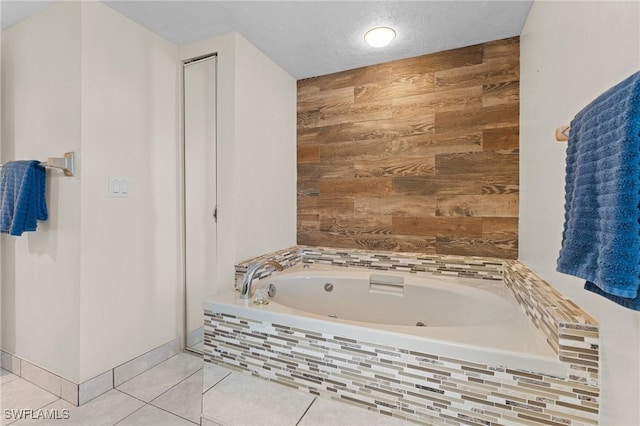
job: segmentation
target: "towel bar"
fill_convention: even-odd
[[[50,157],[45,161],[41,161],[40,164],[45,167],[50,168],[54,168],[62,170],[65,176],[74,176],[75,172],[75,152],[66,152],[63,157]],[[1,163],[0,167],[2,167]]]

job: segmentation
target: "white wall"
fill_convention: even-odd
[[[79,383],[177,337],[181,332],[182,289],[179,275],[178,192],[177,184],[178,98],[177,47],[98,2],[54,2],[49,8],[3,32],[2,57],[2,149],[3,159],[56,157],[67,151],[76,151],[81,159],[77,177],[69,178],[49,170],[47,199],[51,218],[39,225],[38,231],[18,238],[2,236],[2,349]],[[108,176],[129,177],[132,186],[130,199],[108,198]]]
[[[60,172],[49,170],[47,174],[47,200],[50,220],[38,224],[38,231],[18,237],[2,235],[1,288],[2,319],[1,340],[2,349],[18,355],[67,378],[77,379],[79,362],[80,216],[80,177],[63,177]],[[80,151],[80,3],[60,2],[2,33],[2,162],[20,159],[34,159],[45,160],[49,157],[60,156],[66,151]]]
[[[177,157],[178,151],[178,48],[99,2],[82,2],[82,154],[83,162],[81,194],[82,205],[81,252],[80,331],[81,379],[87,379],[175,338],[181,333],[182,291],[179,273]],[[130,198],[109,198],[107,192],[109,176],[130,178]]]
[[[78,175],[70,179],[49,171],[49,221],[41,224],[38,232],[18,238],[2,236],[2,348],[78,383],[86,380],[178,336],[182,332],[179,209],[179,112],[179,59],[218,52],[218,237],[219,268],[214,283],[232,285],[235,262],[295,244],[296,81],[238,34],[233,33],[178,48],[98,2],[61,2],[3,32],[2,49],[2,159],[44,158],[75,150],[79,155]],[[126,199],[107,197],[108,177],[129,177],[132,195]]]
[[[218,56],[218,191],[218,272],[211,293],[221,286],[233,286],[233,265],[242,260],[296,244],[296,80],[236,32],[223,35],[180,47],[181,61],[216,52]]]
[[[640,425],[640,313],[629,310],[582,289],[582,280],[555,272],[556,262],[560,247],[564,210],[565,143],[556,142],[552,133],[557,126],[567,124],[585,105],[607,89],[640,69],[640,2],[557,2],[535,1],[521,35],[521,119],[520,130],[521,167],[520,174],[520,259],[597,318],[601,324],[601,425]]]
[[[296,244],[296,137],[296,118],[297,90],[296,80],[278,66],[239,34],[236,38],[236,143],[235,163],[236,179],[236,261],[243,260]]]

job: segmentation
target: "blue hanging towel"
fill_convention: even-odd
[[[39,161],[31,160],[29,161],[15,161],[4,164],[0,171],[0,232],[15,236],[19,236],[24,232],[37,230],[37,220],[47,220],[48,216],[45,194],[46,182],[46,171],[44,167],[38,165]]]
[[[601,295],[623,306],[640,311],[640,297],[638,292],[640,285],[640,74],[639,71],[601,95],[579,112],[571,123],[566,159],[565,206],[565,219],[562,246],[557,264],[557,271],[586,279],[585,289]]]

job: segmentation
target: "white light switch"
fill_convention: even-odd
[[[130,185],[128,178],[119,178],[109,177],[109,197],[129,197]]]

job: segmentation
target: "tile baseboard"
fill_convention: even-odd
[[[116,387],[120,384],[142,373],[180,352],[180,343],[178,337],[158,347],[112,369],[108,370],[89,380],[77,384],[5,351],[0,351],[0,367],[34,384],[76,406],[82,405]]]
[[[123,364],[113,369],[113,388],[118,387],[123,383],[155,366],[180,352],[180,340],[176,338]]]

